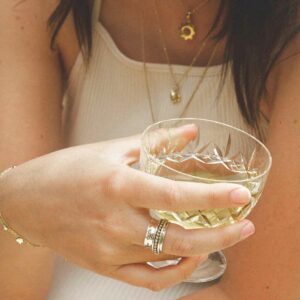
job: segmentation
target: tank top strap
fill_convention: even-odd
[[[94,0],[93,8],[92,13],[92,19],[93,25],[97,23],[99,19],[101,7],[102,0]]]

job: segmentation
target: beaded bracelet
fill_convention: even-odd
[[[13,235],[14,235],[16,243],[20,244],[18,245],[26,244],[30,245],[34,247],[39,247],[39,245],[34,244],[30,242],[23,237],[10,227],[8,225],[0,211],[0,225],[2,226],[3,230],[12,234]],[[15,166],[13,166],[9,168],[0,173],[0,181],[3,177],[3,176],[13,169],[17,167]]]

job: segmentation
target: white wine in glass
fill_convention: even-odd
[[[251,201],[247,205],[235,208],[228,208],[224,207],[207,210],[181,211],[177,212],[156,210],[151,211],[152,218],[161,219],[166,219],[187,229],[204,228],[212,228],[232,224],[245,218],[251,211],[256,204],[263,191],[271,165],[271,155],[265,145],[253,136],[241,130],[219,122],[202,119],[185,118],[162,121],[149,126],[143,133],[140,166],[142,171],[174,180],[207,183],[235,183],[245,187],[251,192]],[[226,259],[220,251],[211,255],[206,263],[195,272],[189,282],[207,282],[218,278],[224,273],[226,266]],[[182,127],[191,124],[197,127],[195,136],[189,139],[178,134]]]

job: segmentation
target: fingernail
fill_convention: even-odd
[[[196,125],[194,124],[186,124],[188,125],[184,125],[181,127],[179,128],[184,132],[188,132],[192,134],[195,134],[196,133],[198,129]]]
[[[195,124],[187,124],[182,126],[181,127],[181,128],[186,129],[196,129],[197,128]]]
[[[232,203],[237,204],[246,204],[250,202],[251,196],[250,192],[247,188],[241,187],[239,188],[237,188],[231,191],[230,195],[230,199]]]
[[[188,140],[194,140],[196,138],[197,134],[196,134],[198,129],[195,124],[186,124],[188,125],[184,125],[180,127],[181,131],[184,135],[184,137]]]
[[[241,240],[245,239],[255,233],[255,228],[253,224],[249,221],[245,221],[246,223],[242,229],[241,234]]]

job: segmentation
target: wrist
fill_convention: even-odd
[[[20,245],[24,243],[32,245],[37,247],[37,245],[33,244],[26,239],[21,235],[18,233],[10,226],[5,217],[5,211],[9,210],[9,203],[12,202],[8,199],[12,192],[9,182],[9,178],[8,178],[11,174],[11,173],[16,167],[17,166],[13,166],[3,171],[0,175],[0,229],[5,231],[11,234],[15,237],[15,241]]]
[[[0,214],[4,209],[7,197],[9,193],[8,189],[7,178],[13,169],[15,169],[15,166],[13,166],[7,169],[6,169],[0,173]]]

